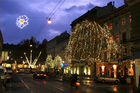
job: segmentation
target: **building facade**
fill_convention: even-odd
[[[0,29],[0,64],[2,61],[2,49],[3,43],[3,39],[2,34]]]
[[[53,60],[57,55],[61,57],[64,62],[65,60],[65,49],[67,45],[69,40],[69,36],[70,36],[67,32],[63,32],[63,33],[58,36],[57,36],[53,39],[49,41],[48,40],[47,51],[47,55],[52,55]]]
[[[121,75],[126,75],[133,76],[134,74],[133,68],[132,67],[134,63],[133,58],[134,60],[135,54],[137,58],[138,53],[139,52],[135,51],[140,49],[139,46],[140,45],[139,41],[139,28],[138,23],[139,17],[138,19],[139,14],[138,9],[139,11],[139,0],[126,0],[124,5],[118,8],[115,8],[114,3],[115,2],[111,2],[106,5],[108,6],[100,7],[96,7],[92,9],[72,22],[71,27],[72,25],[72,29],[79,23],[83,21],[84,20],[94,21],[101,25],[102,27],[105,23],[107,25],[109,29],[112,34],[112,38],[117,42],[115,43],[121,44],[122,51],[121,56],[119,59],[114,62],[109,63],[103,62],[97,63],[96,66],[96,74],[99,75],[106,75],[106,74],[112,77],[116,77]],[[83,66],[84,70],[81,72],[88,75],[88,70],[92,73],[91,74],[95,71],[91,71],[93,70],[92,65],[86,65],[84,68]],[[87,64],[90,62],[84,62]],[[72,62],[72,63],[77,64],[77,63]],[[86,68],[88,69],[85,70],[85,67]],[[74,71],[73,69],[72,73]],[[90,69],[88,68],[91,67]],[[84,72],[86,72],[87,70],[87,73]],[[120,67],[120,71],[119,69]],[[119,72],[119,75],[118,74]]]

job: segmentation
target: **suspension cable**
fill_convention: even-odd
[[[47,19],[49,19],[49,21],[52,17],[63,4],[65,1],[66,0],[59,0],[59,1],[52,11],[49,15]]]

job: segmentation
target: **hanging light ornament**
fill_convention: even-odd
[[[50,18],[48,20],[48,24],[51,24],[52,22]]]
[[[65,0],[59,0],[59,1],[55,7],[54,8],[49,15],[47,20],[49,25],[50,24],[52,23],[51,19],[55,14],[60,7],[64,4]]]

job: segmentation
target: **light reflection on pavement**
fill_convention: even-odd
[[[38,79],[32,79],[32,75],[30,74],[17,74],[19,75],[14,75],[14,79],[10,82],[7,85],[7,89],[6,93],[133,93],[133,89],[132,85],[128,85],[120,84],[119,85],[107,84],[95,83],[87,80],[82,82],[85,85],[81,85],[81,86],[77,88],[70,86],[71,85],[67,82],[58,81],[51,79],[42,79],[44,80]]]

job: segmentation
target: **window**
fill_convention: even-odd
[[[127,48],[125,48],[124,51],[124,53],[127,53]]]
[[[123,32],[122,35],[122,41],[125,42],[126,42],[126,32]]]
[[[113,44],[113,36],[111,36],[110,39],[110,43]]]
[[[119,43],[120,41],[118,33],[116,36],[116,42]]]
[[[112,30],[112,23],[110,23],[109,26],[109,30]]]
[[[126,24],[125,19],[126,18],[122,18],[122,25],[125,25]]]
[[[130,24],[132,21],[132,17],[133,16],[129,15],[129,20]]]

